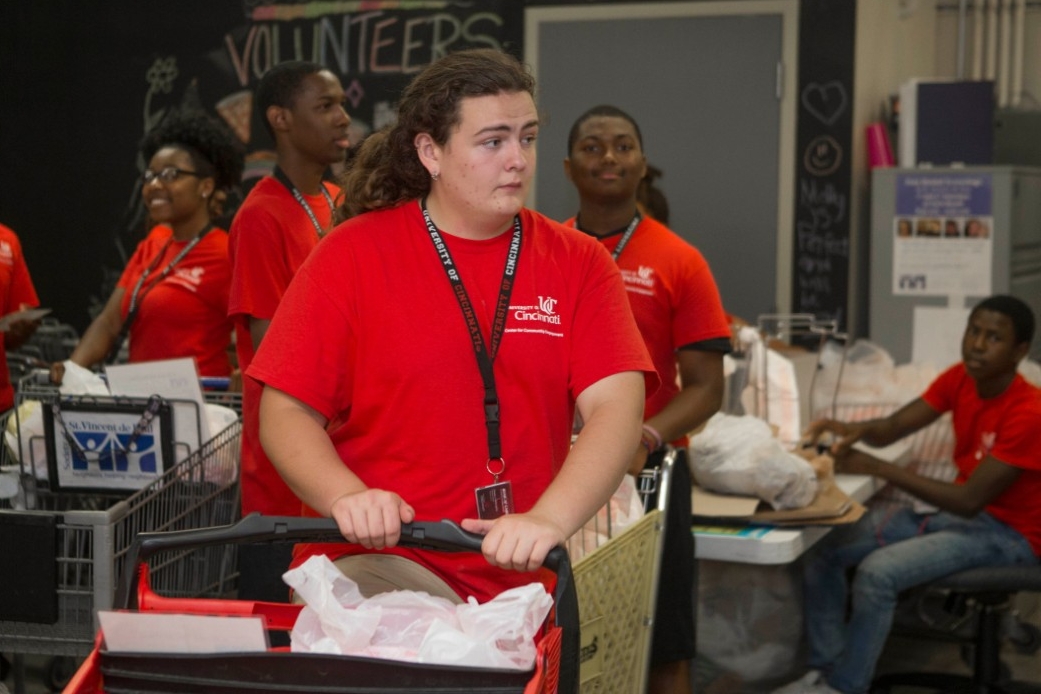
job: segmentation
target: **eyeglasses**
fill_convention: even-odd
[[[147,169],[142,173],[141,178],[143,185],[148,185],[157,179],[163,183],[171,183],[175,181],[182,175],[195,176],[202,176],[198,172],[186,170],[171,166],[167,166],[157,172]]]

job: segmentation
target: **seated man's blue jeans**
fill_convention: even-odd
[[[949,513],[919,514],[907,507],[873,509],[855,524],[834,529],[806,560],[804,607],[810,667],[824,671],[829,686],[847,694],[866,693],[889,632],[900,592],[966,569],[984,566],[1032,565],[1039,562],[1026,538],[984,512],[969,520]],[[852,586],[852,610],[847,623],[848,568],[857,566]]]

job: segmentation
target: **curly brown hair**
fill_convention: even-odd
[[[428,133],[438,145],[444,145],[460,120],[460,102],[465,98],[526,91],[534,97],[534,79],[524,65],[514,56],[496,49],[467,49],[446,55],[428,66],[414,78],[404,90],[398,103],[397,122],[368,136],[351,158],[340,182],[343,192],[343,201],[337,212],[338,222],[371,210],[394,206],[426,195],[430,189],[430,177],[418,158],[414,143],[417,134]]]

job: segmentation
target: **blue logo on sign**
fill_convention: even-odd
[[[77,470],[88,470],[93,460],[101,471],[129,472],[130,456],[135,456],[140,472],[154,474],[158,471],[154,435],[148,434],[139,435],[132,443],[132,434],[115,434],[108,432],[77,432],[73,435],[80,448],[72,451],[72,469]]]

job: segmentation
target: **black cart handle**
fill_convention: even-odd
[[[217,545],[256,542],[347,542],[332,518],[319,518],[265,516],[253,512],[235,524],[177,531],[155,532],[144,532],[137,535],[128,553],[127,570],[115,603],[118,607],[127,608],[137,588],[138,566],[158,552],[198,548]],[[402,524],[398,546],[446,552],[480,552],[484,536],[463,530],[455,521],[443,520],[439,522],[417,522]],[[547,555],[543,565],[561,577],[570,575],[570,560],[565,548],[555,547]]]

